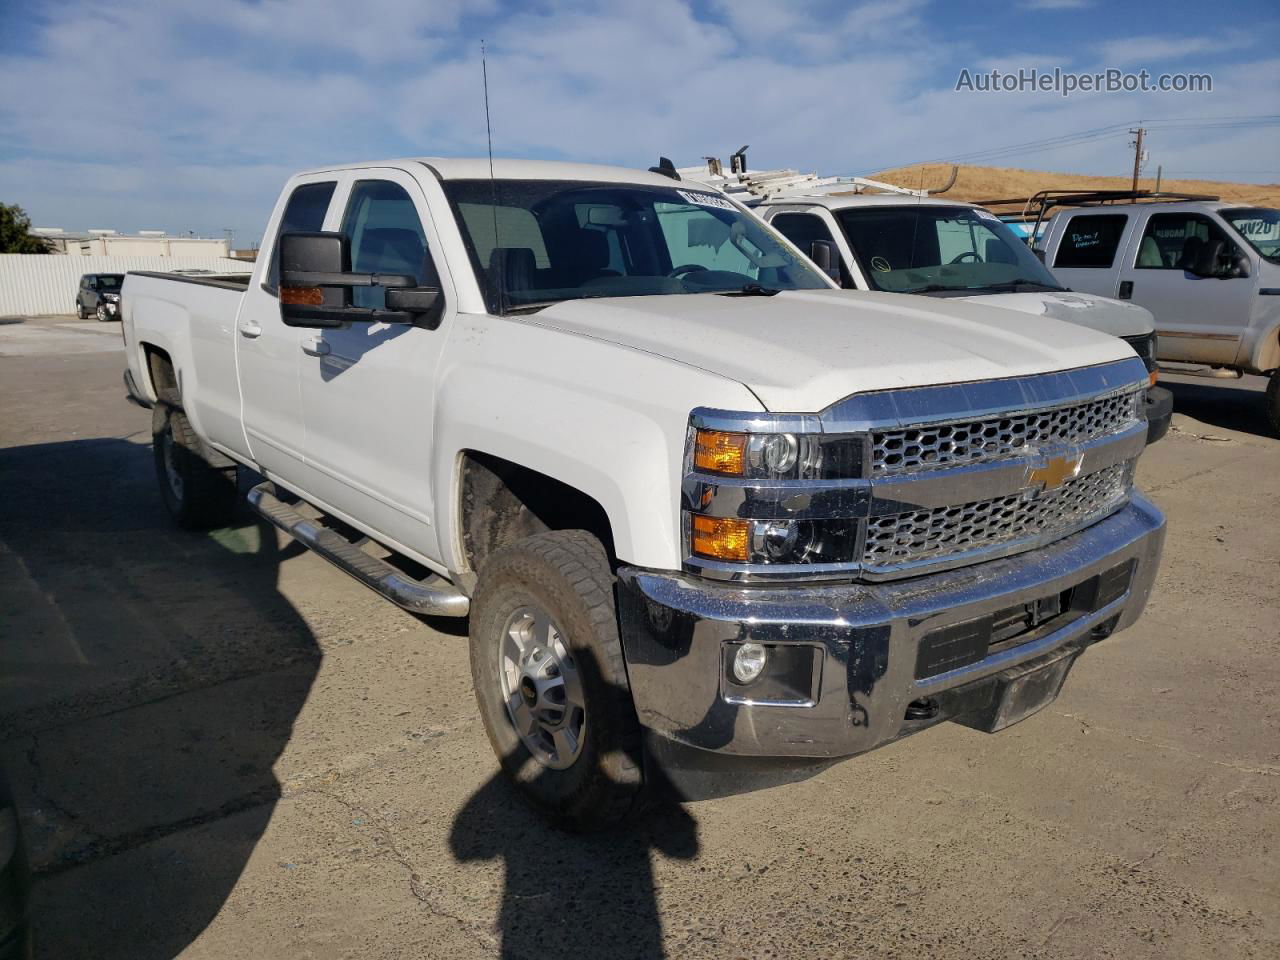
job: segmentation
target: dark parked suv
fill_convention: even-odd
[[[85,319],[89,316],[96,315],[99,321],[109,321],[119,319],[119,309],[120,293],[124,280],[124,274],[88,274],[81,277],[76,300],[76,312],[80,319]]]

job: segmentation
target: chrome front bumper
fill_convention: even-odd
[[[1145,606],[1158,566],[1165,532],[1165,518],[1154,505],[1136,494],[1124,508],[1087,529],[1048,546],[1019,555],[905,581],[749,587],[627,567],[619,571],[619,609],[630,683],[640,719],[656,752],[687,766],[689,755],[758,762],[770,758],[814,765],[867,751],[949,718],[991,731],[1014,721],[994,702],[1009,680],[1035,665],[1059,663],[1059,677],[1084,647],[1136,621]],[[995,644],[976,662],[921,677],[921,640],[941,630],[1052,596],[1076,597],[1068,610],[1009,642]],[[799,702],[752,702],[751,687],[735,687],[727,674],[729,645],[750,641],[790,649],[813,648],[813,694]],[[918,708],[921,701],[936,708],[931,714]]]

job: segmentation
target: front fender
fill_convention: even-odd
[[[609,518],[618,559],[641,567],[675,570],[681,566],[680,487],[689,414],[697,406],[756,411],[762,405],[744,385],[704,370],[597,339],[538,326],[535,319],[460,315],[438,375],[433,472],[434,489],[448,494],[436,497],[440,542],[450,569],[461,573],[468,569],[460,537],[461,499],[457,466],[462,452],[472,450],[500,457],[558,480],[597,500]]]

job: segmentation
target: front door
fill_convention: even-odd
[[[245,440],[250,455],[269,476],[289,487],[305,487],[308,476],[304,459],[304,428],[298,383],[302,336],[310,332],[283,325],[278,299],[278,236],[285,231],[321,231],[338,183],[333,174],[309,177],[292,190],[282,211],[277,212],[279,228],[269,235],[277,238],[274,248],[260,255],[269,257],[264,270],[256,275],[243,296],[235,333],[237,367],[239,376]]]
[[[1256,277],[1203,277],[1190,272],[1205,245],[1221,240],[1225,257],[1236,258],[1241,252],[1238,246],[1217,223],[1203,213],[1187,212],[1147,213],[1136,243],[1127,250],[1121,280],[1131,283],[1131,299],[1154,313],[1161,359],[1226,364],[1235,361],[1242,332],[1247,325]]]
[[[389,545],[427,563],[441,559],[433,522],[434,505],[431,481],[431,452],[436,370],[457,298],[441,259],[432,255],[441,248],[420,185],[406,173],[390,169],[360,171],[348,192],[339,229],[348,237],[353,272],[415,276],[419,285],[441,287],[445,301],[444,320],[434,329],[400,323],[351,323],[340,329],[302,331],[306,337],[300,373],[301,392],[306,428],[310,492],[323,503],[371,530]],[[384,288],[353,288],[353,306],[385,307]]]

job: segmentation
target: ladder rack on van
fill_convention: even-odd
[[[1040,191],[1028,197],[979,200],[973,203],[983,207],[1022,206],[1022,212],[1001,214],[1001,219],[1011,222],[1016,220],[1025,223],[1033,221],[1035,225],[1029,232],[1030,237],[1034,238],[1039,236],[1041,226],[1050,210],[1056,207],[1083,207],[1122,203],[1151,202],[1218,201],[1218,196],[1165,191],[1125,190],[1050,189]]]
[[[957,168],[953,167],[950,179],[943,188],[931,190],[913,189],[859,176],[821,176],[792,169],[757,171],[746,170],[745,146],[730,157],[730,169],[727,173],[717,157],[705,157],[706,166],[680,168],[678,172],[682,178],[701,182],[747,202],[788,197],[817,196],[831,193],[858,194],[869,192],[925,197],[947,190],[955,183]]]

